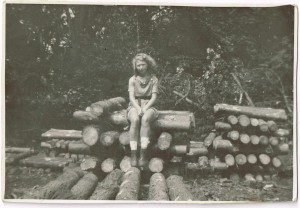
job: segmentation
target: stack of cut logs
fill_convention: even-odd
[[[261,108],[238,106],[223,104],[217,104],[214,108],[215,115],[217,120],[215,123],[215,131],[213,131],[204,139],[204,144],[209,150],[211,156],[215,158],[214,162],[218,163],[218,168],[226,170],[232,179],[237,180],[242,176],[249,181],[258,181],[267,180],[275,177],[282,164],[280,156],[289,153],[289,148],[287,136],[290,134],[289,130],[279,128],[287,118],[285,111],[281,109]],[[198,167],[205,165],[206,158],[199,158]]]
[[[130,161],[129,133],[128,129],[129,125],[126,114],[126,102],[124,98],[118,97],[112,99],[97,102],[86,108],[86,111],[77,111],[73,113],[73,119],[82,125],[83,130],[66,130],[52,129],[42,134],[42,140],[41,145],[47,152],[49,156],[54,157],[60,154],[67,158],[70,158],[81,162],[82,170],[95,170],[100,168],[104,173],[109,173],[119,166],[124,173],[131,168]],[[151,142],[148,153],[149,162],[147,170],[151,172],[162,172],[163,170],[169,173],[176,170],[170,171],[166,169],[174,169],[175,165],[182,162],[182,157],[190,155],[204,155],[208,153],[207,148],[203,146],[203,142],[191,142],[187,139],[186,143],[179,145],[174,143],[173,138],[176,131],[190,132],[195,125],[194,115],[187,111],[158,111],[159,117],[152,123],[151,134]]]

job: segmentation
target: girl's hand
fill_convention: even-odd
[[[143,114],[146,113],[146,112],[148,109],[145,105],[142,109]]]
[[[143,116],[144,113],[143,112],[141,108],[139,108],[138,107],[137,112],[139,116]]]

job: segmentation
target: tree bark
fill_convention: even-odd
[[[85,175],[72,187],[71,191],[74,196],[76,196],[77,199],[87,199],[91,196],[95,189],[98,183],[98,179],[97,176],[90,172]]]
[[[140,183],[140,170],[134,167],[132,167],[123,175],[122,180],[122,184],[120,185],[120,189],[116,197],[116,200],[138,200],[139,191]]]
[[[89,145],[86,144],[81,141],[77,141],[73,142],[70,142],[68,146],[68,152],[71,154],[82,154],[89,155],[91,154],[91,150]]]
[[[99,122],[99,120],[97,116],[91,112],[87,111],[75,111],[73,114],[73,119],[77,121],[91,123],[95,123]]]
[[[105,115],[109,113],[110,112],[122,109],[126,102],[126,101],[124,98],[120,97],[115,97],[117,98],[112,98],[107,100],[99,101],[95,103],[94,103],[90,106],[91,108],[91,112],[95,115],[99,117],[103,115]]]
[[[16,163],[25,158],[27,158],[35,154],[37,154],[37,152],[35,152],[32,150],[31,150],[27,152],[24,152],[12,155],[8,157],[5,157],[5,164],[8,165],[16,164]]]
[[[116,131],[107,131],[109,132],[105,132],[101,134],[100,139],[100,143],[104,146],[111,146],[115,141],[119,139],[120,133]]]
[[[82,138],[82,131],[76,130],[71,130],[55,129],[51,129],[41,135],[42,138],[45,139],[50,139],[56,138],[56,139],[73,140],[81,140]]]
[[[169,177],[168,177],[166,181],[169,193],[170,200],[173,201],[191,201],[193,200],[193,196],[185,186],[183,182],[183,178],[179,176],[174,175]]]
[[[159,173],[156,173],[152,175],[150,179],[149,189],[148,200],[153,201],[169,201],[168,190],[166,182],[166,180],[163,174]]]
[[[169,150],[172,155],[178,155],[176,156],[180,155],[183,155],[187,153],[187,145],[175,145],[171,146]]]
[[[229,152],[232,151],[233,147],[232,143],[228,140],[222,139],[218,140],[215,140],[213,143],[213,147],[216,151],[217,149],[220,150],[218,149],[229,151]]]
[[[210,132],[208,136],[204,139],[204,146],[208,147],[212,145],[214,138],[215,140],[216,134],[215,132]]]
[[[231,125],[227,123],[221,122],[216,122],[215,125],[216,130],[224,131],[228,131],[232,129]]]
[[[119,190],[119,185],[121,181],[122,174],[123,174],[121,170],[119,169],[115,169],[107,175],[103,181],[99,182],[95,190],[90,198],[90,200],[114,200]]]
[[[127,110],[124,109],[124,110],[112,112],[108,117],[111,123],[116,124],[114,125],[120,126],[124,128],[130,125],[129,124],[129,123],[127,119]]]
[[[247,115],[251,117],[267,119],[274,120],[281,120],[285,121],[287,120],[287,116],[285,111],[282,109],[262,108],[254,107],[242,106],[223,104],[216,104],[214,107],[214,113],[217,113],[223,111],[228,113],[237,114],[243,114]]]

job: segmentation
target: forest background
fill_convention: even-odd
[[[154,57],[158,63],[156,73],[160,83],[160,90],[158,108],[166,110],[188,110],[195,113],[196,121],[195,141],[214,123],[213,106],[217,103],[224,103],[242,105],[253,105],[261,107],[284,108],[289,116],[288,128],[292,129],[293,103],[294,20],[294,8],[290,6],[263,8],[240,8],[184,7],[152,6],[107,6],[85,5],[37,5],[7,4],[6,11],[5,103],[6,107],[6,144],[29,145],[45,131],[51,128],[70,129],[74,127],[71,121],[72,113],[77,110],[83,110],[93,102],[118,96],[128,97],[128,79],[133,73],[131,62],[134,55],[139,52],[145,52]],[[184,97],[176,96],[173,91],[181,93]],[[186,102],[185,98],[192,100],[194,104]],[[252,101],[246,98],[244,91],[248,94]],[[235,78],[239,80],[243,89],[239,86]]]

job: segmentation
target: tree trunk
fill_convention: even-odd
[[[148,199],[150,201],[169,201],[168,190],[165,178],[163,174],[160,173],[156,173],[152,175],[150,179]]]
[[[204,146],[208,147],[212,145],[214,138],[215,140],[216,134],[215,132],[210,132],[208,136],[204,139]]]
[[[99,127],[95,125],[90,125],[88,126],[87,126],[83,129],[82,134],[82,139],[84,142],[86,144],[90,146],[91,146],[95,145],[98,141],[102,132],[101,131]]]
[[[247,115],[251,117],[268,119],[273,120],[281,120],[285,121],[287,120],[287,116],[285,111],[282,109],[262,108],[254,107],[242,106],[223,104],[216,104],[214,107],[214,113],[223,112],[221,111],[234,114],[243,114]]]
[[[271,160],[270,156],[266,154],[260,154],[259,156],[259,160],[261,164],[266,165],[270,164]]]
[[[258,119],[254,118],[250,118],[250,123],[252,127],[257,127],[259,123]]]
[[[125,110],[118,111],[112,112],[114,113],[109,114],[108,119],[109,117],[110,122],[118,126],[120,126],[124,128],[130,125],[129,124],[129,123],[127,119],[127,110],[123,109]]]
[[[103,181],[99,182],[95,190],[90,198],[90,200],[114,200],[119,190],[119,186],[123,172],[119,169],[115,169],[107,175]]]
[[[76,130],[69,130],[55,129],[51,129],[41,135],[42,138],[45,139],[52,139],[52,138],[68,140],[81,140],[82,138],[82,131]]]
[[[238,122],[238,118],[236,116],[232,115],[231,115],[227,117],[227,120],[230,125],[236,125]]]
[[[116,197],[116,200],[138,200],[139,191],[140,183],[140,179],[141,175],[140,174],[140,170],[134,167],[132,167],[123,175],[122,180],[122,184],[120,185],[120,189]]]
[[[278,128],[277,124],[273,121],[271,120],[272,121],[267,121],[267,123],[268,127],[271,132],[275,132],[279,129]]]
[[[8,165],[16,164],[19,161],[25,158],[27,158],[35,154],[36,154],[38,153],[33,151],[33,150],[29,150],[31,151],[15,154],[14,154],[8,157],[5,157],[5,164]]]
[[[47,157],[43,155],[33,155],[35,156],[28,157],[19,161],[19,164],[23,166],[27,166],[31,167],[42,168],[61,169],[68,165],[71,161],[70,160],[66,158],[54,157]]]
[[[198,159],[198,163],[200,167],[204,168],[208,167],[209,163],[208,157],[206,156],[200,156]]]
[[[216,130],[223,131],[228,131],[232,129],[231,125],[227,123],[221,122],[216,122],[215,125]]]
[[[94,103],[90,106],[91,108],[91,112],[95,115],[99,117],[103,115],[105,115],[111,112],[122,109],[126,102],[126,101],[124,98],[120,97],[115,97],[117,98],[112,98],[108,100],[99,101],[95,103]]]
[[[183,178],[179,176],[174,175],[169,177],[168,177],[166,181],[169,193],[170,200],[173,201],[191,201],[193,200],[193,196],[185,186],[185,185],[183,182]]]
[[[247,162],[247,157],[243,154],[238,154],[235,156],[235,160],[236,164],[242,166],[240,165],[245,165]]]
[[[171,146],[169,150],[172,155],[178,155],[176,156],[180,155],[183,155],[187,153],[187,145],[175,145]]]
[[[284,137],[289,136],[290,135],[290,131],[285,129],[279,129],[275,131],[274,134],[275,136]]]
[[[115,141],[119,139],[120,133],[116,131],[107,131],[109,132],[105,132],[101,134],[100,139],[100,143],[104,146],[111,146]]]
[[[259,143],[264,146],[268,145],[269,143],[269,138],[267,137],[268,136],[262,135],[258,138],[260,138],[260,142]]]
[[[213,147],[215,150],[220,149],[225,150],[230,152],[231,150],[232,152],[233,147],[232,143],[228,140],[222,139],[218,139],[220,140],[215,140],[213,143]]]
[[[245,145],[250,143],[250,138],[248,134],[244,134],[244,133],[240,135],[240,141],[242,144],[246,144]]]
[[[91,112],[87,111],[75,111],[73,114],[73,119],[77,121],[89,123],[95,123],[99,122],[99,120],[97,116]]]
[[[120,168],[123,172],[127,172],[132,166],[131,165],[131,161],[130,157],[126,156],[123,156],[125,157],[121,160],[120,164]]]
[[[260,142],[260,138],[256,135],[251,135],[250,137],[250,141],[252,145],[258,145]]]
[[[272,164],[275,168],[279,168],[282,164],[281,160],[279,159],[281,158],[275,157],[273,158],[272,159]]]
[[[260,174],[258,174],[255,176],[255,180],[258,182],[262,182],[263,180],[263,176]]]
[[[210,166],[214,172],[215,170],[222,171],[223,171],[228,169],[228,165],[224,162],[220,162],[219,160],[215,159],[211,159],[209,162]]]
[[[87,158],[83,159],[83,160],[80,165],[81,169],[86,171],[89,170],[94,170],[98,168],[99,164],[98,158],[94,157],[91,157]]]
[[[94,191],[98,183],[98,179],[97,176],[90,172],[85,175],[72,187],[71,191],[74,196],[76,196],[77,199],[88,199]]]
[[[155,173],[159,173],[163,170],[164,166],[164,161],[160,158],[152,158],[149,162],[149,169],[150,171]]]
[[[109,173],[113,171],[116,167],[116,160],[112,158],[108,158],[104,160],[101,164],[101,170],[105,173]]]
[[[208,154],[208,151],[206,147],[204,146],[200,147],[190,147],[190,149],[188,153],[187,154],[187,155],[192,156],[204,156]]]
[[[5,147],[5,152],[8,153],[24,153],[32,151],[32,150],[31,148],[19,147]]]
[[[166,132],[162,132],[159,137],[157,143],[157,145],[158,149],[162,150],[166,150],[170,147],[172,140],[172,135],[170,133]]]
[[[281,143],[283,144],[279,144],[277,148],[275,150],[276,153],[279,154],[288,154],[289,150],[289,145],[286,143]]]
[[[248,174],[244,174],[246,175],[244,176],[246,181],[253,182],[251,181],[256,181],[253,174],[249,173],[246,173]]]
[[[82,154],[89,155],[91,154],[91,150],[89,145],[86,144],[81,141],[78,141],[74,142],[70,142],[68,146],[68,150],[70,154]]]
[[[240,115],[238,118],[238,122],[241,127],[244,128],[248,127],[250,124],[250,120],[248,116],[244,115]]]
[[[227,154],[224,159],[226,164],[229,166],[233,166],[235,163],[235,159],[233,155],[229,154]]]
[[[272,135],[269,139],[269,143],[273,146],[278,146],[279,142],[279,141],[278,137],[274,137]]]
[[[251,154],[247,155],[247,162],[250,164],[256,164],[257,162],[257,158],[255,154]]]
[[[120,134],[119,139],[120,144],[125,145],[129,145],[130,142],[129,131],[125,131]]]
[[[262,119],[257,120],[259,121],[259,127],[260,131],[265,133],[269,132],[269,128],[267,122]]]
[[[238,140],[240,136],[239,132],[234,130],[229,132],[228,131],[227,137],[234,141]]]

